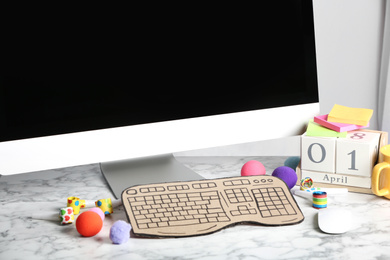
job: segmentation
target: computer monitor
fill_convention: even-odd
[[[144,157],[158,156],[146,161],[152,168],[162,180],[173,181],[161,168],[158,164],[166,160],[164,154],[196,149],[285,137],[301,133],[307,121],[319,112],[312,1],[304,0],[262,2],[256,15],[248,14],[198,9],[184,12],[163,12],[139,11],[137,23],[115,28],[103,24],[79,23],[74,26],[64,23],[45,23],[43,29],[31,22],[15,28],[2,60],[3,66],[0,77],[0,174],[6,175],[101,162],[103,173],[111,186],[113,177],[126,187],[136,183],[123,177],[146,175],[139,172],[138,161],[145,162]],[[135,166],[133,175],[126,169]],[[121,177],[115,177],[117,171],[121,172]],[[148,182],[156,181],[153,176]]]

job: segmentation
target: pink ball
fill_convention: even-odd
[[[97,213],[101,218],[103,220],[105,219],[105,215],[104,213],[100,208],[97,207],[87,210],[90,211]]]
[[[261,162],[255,160],[251,160],[247,162],[246,162],[241,169],[241,176],[249,176],[260,175],[264,175],[266,174],[266,170],[264,166]]]

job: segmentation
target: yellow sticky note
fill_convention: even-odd
[[[328,116],[327,121],[331,122],[342,123],[359,125],[366,126],[369,122],[373,114],[373,110],[371,109],[357,108],[352,108],[335,104]]]
[[[320,125],[310,120],[306,131],[306,136],[326,137],[335,137],[344,138],[347,136],[347,132],[337,132],[327,128],[323,127]]]

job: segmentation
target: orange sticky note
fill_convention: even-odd
[[[371,109],[357,108],[352,108],[335,104],[328,116],[328,117],[327,121],[331,122],[342,123],[350,124],[363,125],[367,125],[369,122],[373,114],[373,110]]]

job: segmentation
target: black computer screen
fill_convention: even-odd
[[[1,62],[0,87],[0,141],[4,141],[106,128],[196,117],[316,102],[318,99],[312,1],[284,0],[259,4],[257,12],[214,10],[198,12],[186,10],[169,13],[151,13],[146,10],[128,23],[114,26],[90,21],[76,24],[62,23],[52,24],[48,21],[40,21],[46,26],[36,26],[33,22],[16,25],[10,32]]]

